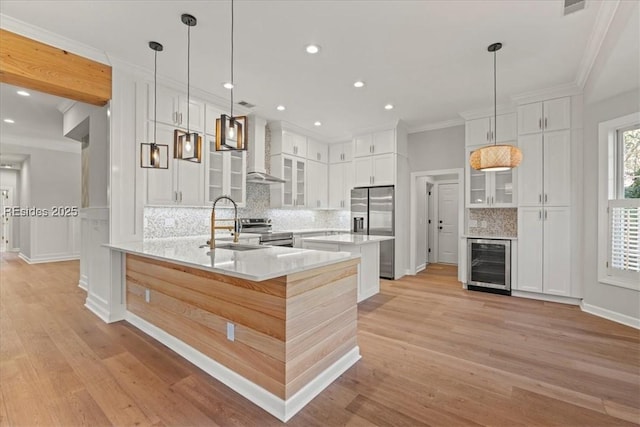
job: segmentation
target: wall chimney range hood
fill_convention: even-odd
[[[252,115],[248,121],[248,129],[249,135],[247,153],[247,175],[246,182],[249,183],[263,184],[268,185],[285,183],[283,179],[267,174],[265,166],[265,157],[266,153],[265,146],[265,134],[266,120]]]

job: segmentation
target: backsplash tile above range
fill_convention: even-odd
[[[238,209],[238,217],[264,218],[271,218],[274,230],[329,229],[348,229],[350,218],[349,211],[332,211],[297,209],[271,209],[269,200],[270,194],[268,185],[247,183],[247,207]],[[210,222],[211,208],[165,207],[144,207],[144,239],[207,235],[210,231]],[[221,208],[216,210],[216,218],[233,218],[233,209]]]
[[[517,237],[517,209],[493,208],[472,208],[468,210],[468,216],[469,222],[473,221],[477,221],[477,227],[468,226],[468,234],[482,236],[494,236]],[[480,226],[484,220],[487,225],[486,229]]]

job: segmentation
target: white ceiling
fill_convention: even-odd
[[[16,139],[25,138],[55,141],[71,141],[63,137],[63,114],[56,108],[66,99],[28,89],[29,97],[20,96],[16,92],[22,88],[2,83],[0,87],[0,142],[7,142],[8,138]],[[3,121],[8,117],[16,122],[10,125]]]
[[[236,85],[235,98],[257,104],[255,112],[269,119],[282,119],[332,139],[348,138],[352,131],[402,119],[414,128],[430,123],[456,119],[459,112],[492,106],[493,57],[485,48],[498,40],[505,45],[498,53],[498,103],[507,103],[510,95],[574,82],[600,5],[600,1],[588,0],[586,9],[564,17],[562,0],[468,1],[278,1],[236,0]],[[184,12],[196,15],[199,24],[192,29],[192,85],[228,99],[229,92],[220,85],[229,79],[230,1],[21,1],[3,0],[0,4],[1,13],[104,51],[108,54],[149,69],[153,67],[153,55],[147,45],[153,39],[164,44],[166,50],[158,56],[159,75],[186,82],[186,26],[179,21]],[[321,52],[313,56],[303,52],[307,43],[321,44]],[[351,84],[360,78],[368,84],[362,89],[355,89]],[[384,111],[385,103],[396,104],[394,111]],[[287,111],[276,112],[277,104],[286,104]],[[324,124],[320,129],[312,125],[317,119]]]

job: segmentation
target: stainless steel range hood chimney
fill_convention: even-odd
[[[265,166],[265,154],[266,156],[265,136],[266,120],[255,116],[250,116],[248,122],[249,137],[247,151],[247,176],[246,183],[266,184],[267,185],[285,183],[283,179],[267,174]]]

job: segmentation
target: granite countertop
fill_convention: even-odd
[[[460,237],[467,238],[488,239],[509,240],[518,240],[517,236],[511,236],[489,235],[469,234],[465,234]]]
[[[106,247],[123,252],[142,256],[235,277],[255,281],[262,281],[340,262],[359,258],[359,255],[346,252],[328,252],[294,248],[251,245],[260,248],[255,250],[241,251],[217,248],[211,252],[208,247],[199,248],[204,242],[201,236],[191,237],[157,239],[135,242],[105,245]]]
[[[325,236],[303,237],[300,239],[304,242],[330,243],[337,244],[363,245],[365,244],[376,243],[388,240],[393,240],[394,236],[386,236],[366,235],[345,233],[343,234]]]

